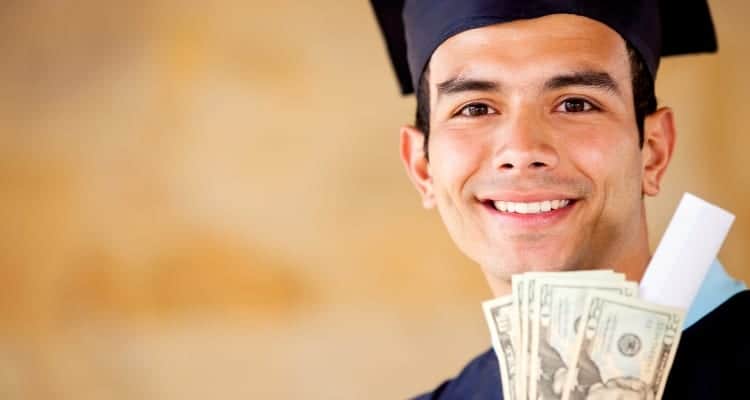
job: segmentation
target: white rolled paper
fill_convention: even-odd
[[[735,218],[732,214],[689,193],[685,193],[660,242],[647,268],[640,285],[640,297],[648,301],[667,306],[689,309],[704,279],[709,268],[716,257]]]

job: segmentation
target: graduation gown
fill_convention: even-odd
[[[710,312],[683,332],[662,400],[730,399],[750,398],[750,289],[736,294]],[[416,397],[417,400],[497,400],[503,398],[498,362],[494,352],[492,348],[474,359],[453,379],[445,382],[432,392]]]

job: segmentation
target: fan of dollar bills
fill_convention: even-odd
[[[512,295],[483,302],[483,307],[499,364],[504,396],[505,400],[570,399],[596,399],[631,398],[656,400],[661,398],[680,338],[685,314],[683,310],[659,305],[638,299],[638,283],[626,281],[624,275],[610,271],[598,270],[567,272],[533,272],[512,276]]]

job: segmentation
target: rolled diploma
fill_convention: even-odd
[[[716,257],[735,218],[732,214],[689,193],[685,193],[660,242],[647,268],[640,285],[640,297],[648,301],[667,306],[689,309],[713,261]]]

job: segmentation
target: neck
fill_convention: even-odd
[[[512,294],[512,288],[511,284],[510,279],[498,279],[483,268],[484,275],[487,280],[494,297],[496,298]]]

